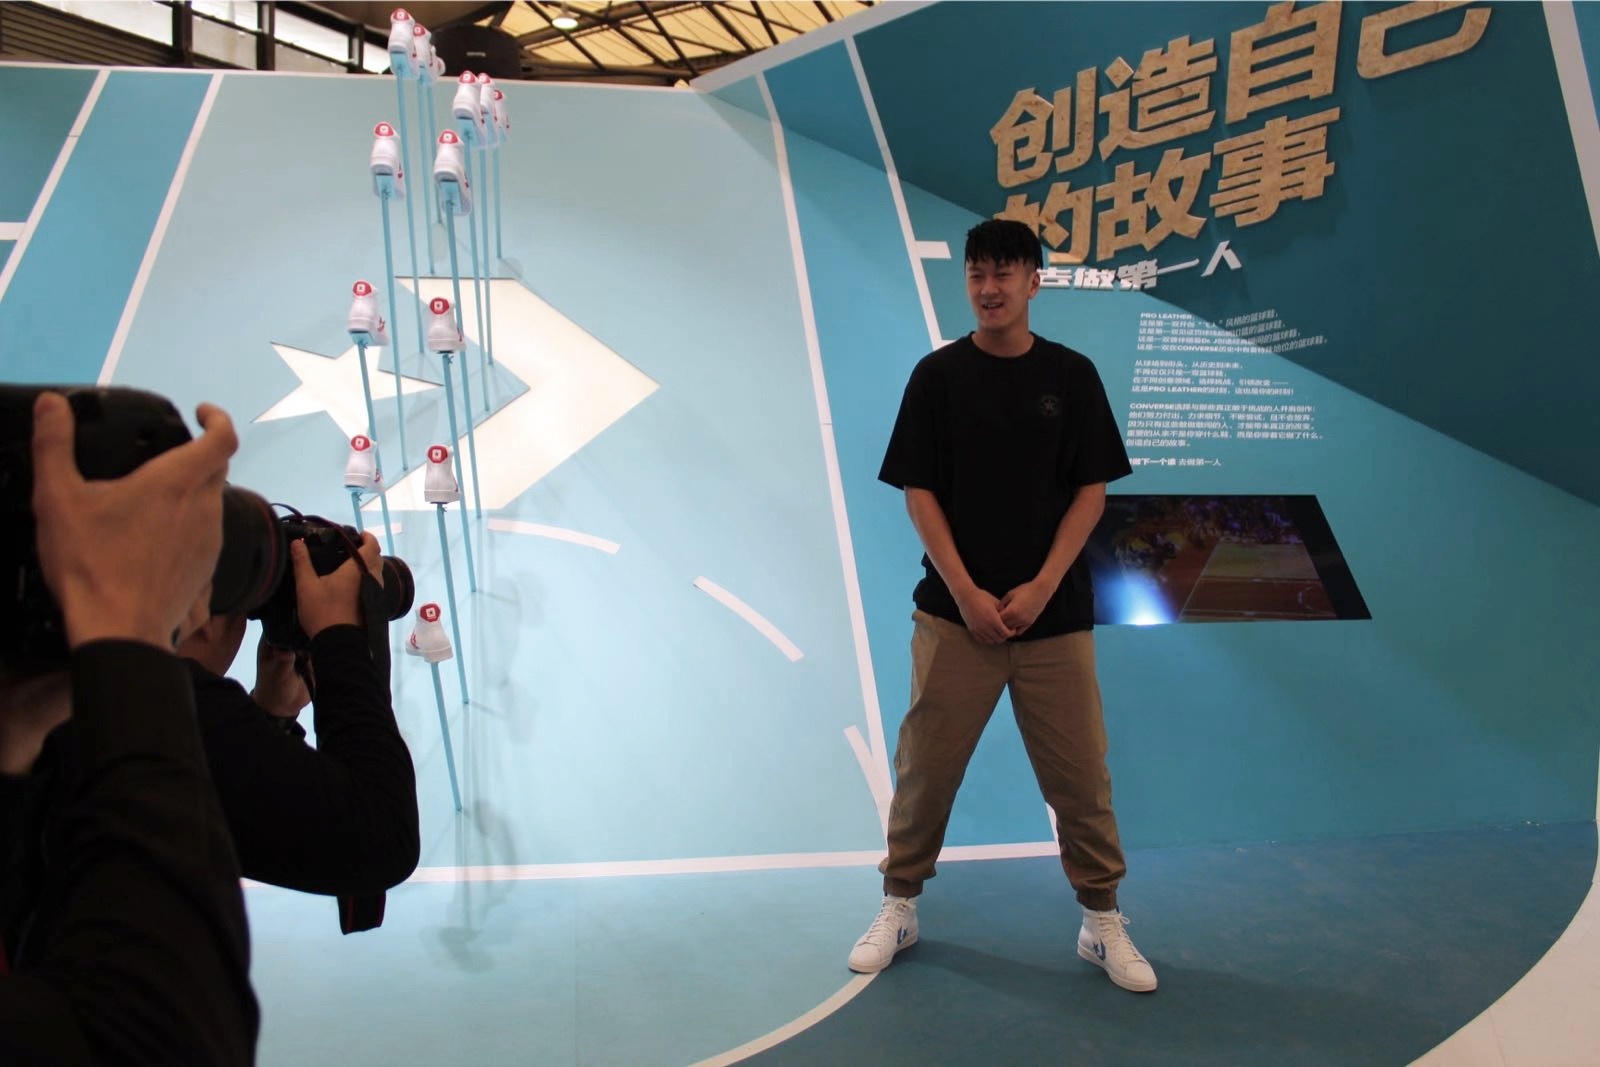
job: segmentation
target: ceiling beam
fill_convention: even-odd
[[[696,77],[697,73],[694,66],[682,49],[675,37],[669,33],[652,10],[646,5],[645,12],[649,19],[670,45],[680,61],[687,70],[690,77]]]

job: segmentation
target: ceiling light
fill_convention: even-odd
[[[571,30],[577,28],[579,24],[577,19],[571,14],[564,3],[560,13],[552,21],[552,25],[557,28],[563,30]]]

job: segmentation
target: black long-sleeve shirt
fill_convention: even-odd
[[[237,863],[207,769],[195,722],[191,679],[173,656],[137,642],[103,641],[84,645],[71,656],[73,729],[62,743],[39,835],[11,836],[11,846],[40,853],[35,903],[8,946],[12,973],[0,976],[0,1063],[251,1064],[260,1017],[248,980],[249,944]],[[0,793],[0,819],[16,824],[30,814],[22,782],[12,778]]]
[[[377,894],[407,878],[417,866],[420,847],[414,766],[392,710],[387,680],[374,662],[363,629],[352,625],[326,628],[310,644],[317,689],[313,708],[317,748],[283,731],[282,722],[265,713],[239,684],[188,660],[201,732],[213,777],[245,877],[305,892],[349,896]]]

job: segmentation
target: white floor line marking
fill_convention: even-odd
[[[819,421],[819,427],[854,646],[871,758],[862,764],[882,828],[886,829],[892,788],[882,720],[858,574],[851,535],[819,341],[784,134],[766,79],[762,74],[757,79],[771,124],[792,257]]]
[[[1488,1008],[1413,1063],[1421,1067],[1448,1067],[1483,1062],[1489,1048],[1498,1049],[1502,1056],[1488,1061],[1513,1067],[1537,1067],[1558,1062],[1577,1062],[1578,1050],[1600,1048],[1600,1017],[1593,1012],[1593,992],[1600,989],[1600,840],[1597,840],[1596,870],[1589,892],[1562,934],[1533,967]],[[1600,760],[1597,760],[1596,828],[1600,834]]]
[[[879,757],[857,726],[852,725],[844,729],[845,737],[853,752],[866,780],[879,816],[880,824],[886,833],[889,807],[892,801],[892,783],[882,769]]]
[[[620,544],[596,536],[562,528],[516,520],[490,519],[487,524],[490,531],[524,534],[572,543],[591,548],[614,555],[620,550]]]
[[[527,864],[419,867],[406,882],[418,884],[439,884],[569,880],[601,878],[646,877],[786,870],[805,870],[850,867],[876,867],[884,855],[881,850],[702,857],[660,860],[583,862],[563,864]],[[944,847],[938,862],[982,861],[1053,856],[1060,854],[1055,842],[1041,842]]]
[[[917,256],[923,259],[936,259],[947,260],[953,257],[948,242],[939,240],[917,240],[914,244],[914,250]]]
[[[99,98],[110,72],[102,68],[97,75],[62,146],[27,219],[23,224],[17,241],[4,265],[0,267],[0,300],[4,297],[16,273],[24,254],[75,149],[85,126]]]
[[[815,1025],[837,1011],[852,1000],[876,978],[876,974],[856,975],[839,990],[814,1008],[789,1023],[743,1045],[696,1063],[691,1067],[727,1067],[773,1047]]]
[[[12,223],[0,223],[0,240],[6,240],[15,241],[20,239],[27,230],[27,222],[14,222]]]
[[[1600,126],[1576,23],[1573,3],[1546,1],[1544,9],[1558,75],[1596,240],[1600,245]],[[1600,64],[1600,57],[1589,57],[1589,64]]]
[[[804,657],[802,651],[772,623],[746,603],[710,579],[701,576],[694,580],[693,585],[707,594],[743,619],[764,636],[793,663]]]
[[[211,76],[206,92],[177,165],[174,175],[110,345],[97,384],[106,385],[111,383],[129,332],[168,228],[197,146],[222,83],[222,73],[216,73]]]
[[[903,190],[854,38],[846,39],[846,47],[882,158],[924,316],[931,347],[941,347],[942,340],[917,241],[914,237]]]

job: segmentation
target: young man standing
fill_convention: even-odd
[[[895,762],[897,785],[889,816],[882,910],[848,958],[851,970],[879,972],[918,937],[916,898],[935,868],[954,800],[968,763],[1003,689],[1009,688],[1020,732],[1044,797],[1056,813],[1062,863],[1084,911],[1077,952],[1125,989],[1153,992],[1157,977],[1126,934],[1115,893],[1126,870],[1112,807],[1106,738],[1094,661],[1092,578],[1080,552],[1103,510],[1107,483],[1132,471],[1102,384],[1089,358],[1029,331],[1029,303],[1040,287],[1041,246],[1031,229],[1018,221],[989,220],[969,230],[965,252],[967,292],[978,326],[972,334],[922,358],[910,377],[879,478],[905,492],[908,511],[925,549],[925,576],[915,590],[911,705],[900,730]]]

